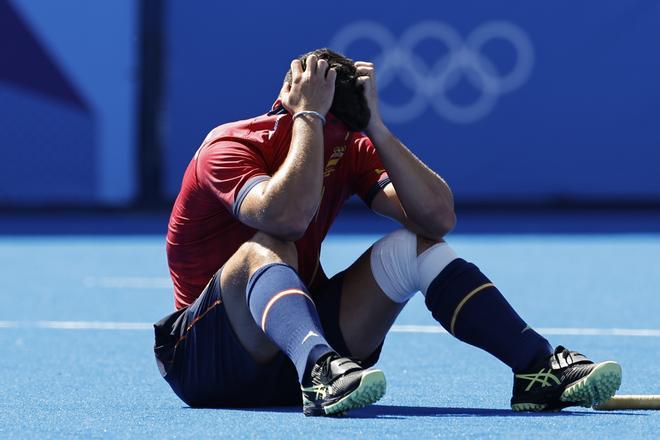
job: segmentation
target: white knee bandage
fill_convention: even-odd
[[[373,275],[377,283],[390,299],[398,303],[407,302],[418,290],[425,294],[430,284],[445,267],[458,256],[447,243],[442,242],[432,246],[417,257],[417,236],[408,230],[402,229],[393,232],[382,238],[373,245],[370,260]]]

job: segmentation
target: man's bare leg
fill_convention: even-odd
[[[375,279],[371,268],[370,259],[372,248],[370,248],[355,261],[346,271],[343,282],[339,319],[341,331],[350,352],[357,359],[364,360],[375,351],[385,338],[396,318],[403,309],[406,303],[398,303],[389,298],[379,286]],[[438,242],[417,236],[417,256]]]
[[[273,360],[279,349],[257,324],[254,319],[246,301],[246,287],[251,276],[261,267],[274,263],[284,263],[297,269],[297,252],[295,246],[292,242],[283,241],[262,232],[257,232],[252,238],[243,244],[231,258],[227,261],[222,270],[220,282],[223,300],[231,325],[239,340],[247,352],[259,363],[267,363]]]
[[[222,271],[220,283],[229,320],[240,342],[257,362],[265,363],[273,359],[280,349],[291,360],[296,368],[302,388],[304,415],[328,415],[340,413],[375,402],[385,393],[385,379],[383,373],[377,370],[365,370],[359,365],[349,359],[339,357],[326,340],[314,303],[294,269],[296,254],[294,245],[258,232],[252,239],[242,246],[228,261]]]

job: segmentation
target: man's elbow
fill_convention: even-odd
[[[443,232],[443,236],[446,235],[453,230],[456,225],[457,219],[454,209],[449,209],[442,215],[440,223],[441,223],[441,227]]]
[[[287,241],[296,241],[302,238],[307,231],[310,221],[305,215],[296,215],[284,214],[274,221],[274,234],[280,238]]]
[[[433,236],[432,238],[441,239],[454,229],[457,220],[455,212],[451,207],[442,206],[431,210],[427,213],[429,234]]]
[[[294,242],[302,238],[306,231],[298,228],[282,228],[273,234],[284,241],[289,241]]]

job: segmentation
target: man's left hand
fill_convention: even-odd
[[[357,83],[362,85],[364,88],[364,93],[371,115],[366,131],[369,136],[370,136],[386,129],[385,125],[382,120],[379,109],[375,73],[375,67],[373,63],[362,61],[358,61],[354,63],[358,74]]]

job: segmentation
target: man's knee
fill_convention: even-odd
[[[283,240],[266,233],[259,231],[249,240],[238,249],[244,253],[244,257],[248,260],[253,271],[266,264],[278,262],[286,263],[296,269],[298,265],[298,255],[296,246],[294,242]]]
[[[381,289],[389,298],[398,303],[404,303],[409,299],[420,289],[424,294],[431,280],[457,256],[454,252],[443,240],[432,240],[419,236],[405,229],[401,229],[393,232],[380,239],[372,248],[370,259],[371,267],[374,278]]]
[[[297,250],[295,244],[289,241],[285,241],[268,234],[260,231],[255,234],[251,239],[242,244],[234,254],[227,262],[223,268],[221,278],[223,285],[236,285],[244,287],[251,274],[267,264],[278,263],[285,263],[297,270]]]

